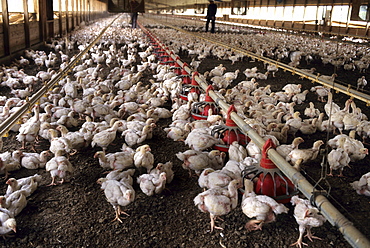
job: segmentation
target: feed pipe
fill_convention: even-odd
[[[207,41],[227,48],[235,52],[245,55],[254,59],[256,59],[265,63],[273,64],[285,71],[290,71],[293,75],[296,74],[302,78],[306,78],[313,83],[318,83],[334,90],[337,92],[340,92],[349,96],[352,98],[355,98],[366,103],[367,106],[370,106],[370,96],[359,91],[352,89],[350,84],[347,86],[340,84],[325,79],[319,78],[320,74],[317,75],[303,71],[299,69],[277,61],[269,58],[260,56],[252,52],[239,48],[234,47],[221,42],[203,37],[168,24],[163,24],[176,30],[180,32],[184,32],[185,33]]]
[[[56,84],[67,75],[70,70],[81,60],[82,56],[90,50],[101,38],[107,29],[113,24],[115,20],[121,16],[117,16],[113,21],[104,28],[102,30],[96,38],[82,51],[60,72],[54,77],[49,81],[44,83],[44,85],[36,93],[32,95],[32,97],[26,99],[26,103],[24,104],[15,112],[8,118],[0,124],[0,137],[4,137],[8,132],[11,128],[26,112],[31,111],[32,107],[39,101],[41,97],[45,94]]]
[[[324,192],[319,192],[307,181],[305,177],[285,160],[275,149],[272,148],[267,151],[269,159],[271,159],[274,163],[292,182],[304,195],[314,203],[325,217],[332,225],[337,227],[344,237],[352,247],[361,248],[370,248],[370,241],[360,232],[356,229],[348,219],[337,210],[324,195]],[[243,133],[248,135],[261,150],[266,141],[251,127],[235,112],[231,112],[231,118],[238,126]],[[192,73],[191,69],[176,56],[153,35],[149,31],[144,29],[144,30],[156,43],[162,47],[162,49],[190,75]],[[230,106],[226,103],[224,98],[215,93],[212,89],[208,91],[210,97],[211,97],[226,113]],[[206,92],[208,85],[202,78],[195,76],[194,78],[201,88]]]

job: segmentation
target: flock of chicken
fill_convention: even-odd
[[[369,47],[365,45],[325,39],[321,37],[307,34],[299,35],[289,32],[269,32],[262,29],[250,29],[236,26],[224,25],[220,24],[216,25],[218,30],[215,34],[212,34],[212,38],[234,47],[240,48],[254,53],[258,55],[268,57],[280,61],[289,62],[290,65],[296,67],[300,64],[300,59],[304,60],[309,64],[315,59],[321,59],[324,64],[330,64],[337,68],[343,68],[346,72],[357,71],[363,74],[369,67],[370,62],[369,51]],[[185,51],[189,50],[189,54],[201,60],[209,55],[211,50],[213,55],[221,59],[230,60],[234,63],[236,61],[240,61],[245,55],[210,44],[205,47],[203,42],[198,43],[199,39],[195,40],[195,38],[184,35],[180,32],[172,30],[170,35],[165,39],[173,39],[169,43],[172,50],[176,53],[181,50]],[[195,21],[190,24],[185,25],[181,18],[174,18],[168,17],[161,22],[167,22],[172,26],[176,26],[192,32],[197,31],[197,36],[202,36],[210,38],[209,34],[202,32],[203,22]],[[148,20],[147,25],[154,28],[158,27],[165,28],[157,24],[152,24]],[[353,82],[354,86],[357,83]]]
[[[135,170],[141,174],[135,179],[142,192],[149,196],[161,193],[173,179],[172,161],[165,161],[154,166],[154,155],[145,140],[152,138],[155,123],[162,118],[172,118],[172,123],[164,130],[170,138],[177,141],[182,140],[189,146],[189,150],[176,154],[190,174],[194,171],[199,177],[199,185],[206,190],[194,198],[195,205],[202,211],[211,215],[211,230],[216,229],[215,218],[227,214],[238,206],[239,189],[244,185],[241,209],[251,220],[245,225],[248,231],[261,229],[263,224],[275,221],[277,214],[287,213],[288,209],[270,197],[257,195],[253,191],[253,182],[249,179],[244,180],[241,176],[245,167],[258,164],[262,153],[252,141],[245,147],[235,142],[230,145],[227,162],[225,153],[213,149],[213,145],[223,143],[220,139],[210,134],[215,125],[224,124],[222,116],[209,112],[205,120],[192,120],[193,101],[204,101],[205,94],[189,94],[187,103],[180,99],[182,80],[168,65],[158,62],[153,49],[140,31],[118,27],[109,29],[98,44],[92,47],[82,60],[81,64],[75,67],[68,77],[47,93],[33,108],[33,113],[22,117],[21,122],[11,128],[17,135],[17,139],[21,144],[21,149],[0,154],[0,170],[7,177],[11,171],[24,167],[28,169],[45,168],[53,178],[49,186],[64,182],[66,175],[74,170],[69,157],[88,147],[100,147],[101,151],[96,152],[94,156],[103,168],[110,171],[105,177],[97,180],[115,211],[115,220],[122,222],[119,215],[126,214],[121,208],[135,200],[135,191],[133,187]],[[369,121],[351,99],[343,110],[331,100],[331,92],[321,89],[328,97],[326,112],[322,113],[314,108],[314,103],[304,114],[310,118],[302,119],[293,105],[303,103],[307,92],[301,92],[301,85],[287,84],[281,92],[272,92],[269,87],[258,87],[256,80],[264,80],[270,73],[249,77],[255,69],[243,72],[248,79],[238,83],[236,87],[226,90],[237,77],[239,71],[229,72],[221,65],[200,76],[212,83],[217,94],[235,106],[239,115],[263,137],[273,139],[279,152],[299,168],[301,164],[315,159],[323,141],[319,141],[310,149],[298,149],[298,145],[304,141],[298,136],[291,145],[286,144],[288,135],[295,136],[298,132],[306,133],[336,129],[342,133],[329,141],[333,149],[328,158],[331,170],[340,170],[341,176],[343,168],[353,161],[357,161],[367,155],[367,149],[353,137],[356,132],[366,139],[369,134]],[[99,26],[89,25],[90,32],[74,32],[66,44],[64,40],[55,40],[51,45],[52,51],[48,53],[30,50],[17,62],[17,66],[3,67],[2,73],[3,81],[2,85],[11,88],[14,98],[2,97],[0,121],[5,120],[25,101],[28,92],[35,90],[40,83],[53,77],[59,68],[57,62],[62,64],[72,60],[61,50],[75,46],[82,50],[87,39],[86,34],[99,32]],[[26,198],[36,189],[40,179],[40,175],[19,179],[9,178],[9,189],[1,200],[0,234],[8,234],[16,230],[15,217],[27,204]],[[305,229],[309,239],[315,238],[309,228],[322,225],[325,220],[309,202],[294,196],[291,201],[295,206],[294,215],[300,227],[300,237],[294,245],[302,247]],[[120,152],[107,153],[109,147],[118,135],[124,136],[125,141]],[[369,195],[368,179],[362,179],[352,184],[359,194]],[[25,75],[23,68],[33,64],[48,70],[33,76]],[[35,148],[42,139],[50,143],[49,150],[38,153]],[[140,81],[145,73],[153,74],[150,84],[145,85]],[[34,149],[33,153],[22,152],[28,144]],[[171,111],[163,107],[167,101],[172,101]],[[331,122],[323,120],[325,114],[331,117]],[[214,55],[217,47],[208,46]],[[351,130],[350,135],[343,134],[342,130]],[[271,74],[277,70],[270,67]]]

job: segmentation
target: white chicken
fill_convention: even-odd
[[[111,180],[115,180],[123,182],[132,186],[133,184],[133,176],[135,172],[135,169],[128,169],[128,170],[121,171],[123,170],[113,170],[106,175],[106,179]]]
[[[134,166],[134,153],[125,152],[121,152],[109,153],[107,154],[103,151],[99,151],[94,154],[94,158],[98,158],[100,166],[105,169],[119,170],[123,170]]]
[[[312,206],[309,200],[299,198],[298,196],[294,196],[290,199],[293,206],[295,205],[294,212],[294,216],[299,226],[299,237],[297,241],[290,246],[296,246],[302,248],[302,244],[306,246],[308,245],[302,241],[304,232],[307,231],[307,236],[312,242],[312,239],[322,239],[312,235],[311,230],[312,227],[318,227],[323,225],[326,220],[325,217],[320,214],[318,209]]]
[[[139,144],[150,138],[150,134],[151,134],[155,125],[153,122],[152,124],[146,125],[144,126],[142,130],[137,131],[132,129],[128,129],[122,132],[122,136],[124,136],[126,144],[131,147],[135,145]]]
[[[204,152],[193,150],[192,151],[191,149],[184,152],[180,152],[176,153],[177,158],[183,161],[182,167],[187,170],[189,171],[189,176],[192,176],[192,170],[194,170],[198,176],[200,174],[202,170],[209,167],[215,169],[220,169],[223,165],[223,161],[225,154],[226,153],[223,153],[218,150],[213,150],[209,152]]]
[[[296,104],[300,104],[299,105],[303,103],[306,99],[307,93],[308,95],[309,90],[304,90],[303,92],[295,94],[294,96],[293,94],[292,101],[295,102]]]
[[[34,116],[21,125],[19,129],[19,133],[17,135],[17,140],[22,143],[22,145],[21,149],[25,149],[26,142],[30,142],[32,146],[32,150],[36,151],[35,150],[34,143],[38,135],[39,130],[41,125],[39,113],[39,106],[35,105],[33,109],[34,109]]]
[[[52,179],[52,182],[47,186],[56,185],[55,180],[56,177],[58,177],[62,180],[56,182],[62,184],[64,181],[65,176],[66,177],[67,173],[71,173],[75,170],[74,169],[71,163],[68,159],[68,158],[62,155],[62,151],[59,150],[52,159],[51,159],[47,162],[45,167],[46,171],[49,171]]]
[[[9,171],[12,171],[17,170],[21,168],[21,159],[23,154],[22,151],[18,150],[11,152],[7,152],[9,151],[0,154],[0,172],[1,174],[5,174],[5,178],[7,179],[9,175]]]
[[[158,163],[156,167],[150,171],[150,174],[159,174],[162,172],[166,172],[166,184],[167,184],[171,183],[174,177],[173,164],[171,161],[169,161],[165,163]]]
[[[350,184],[355,191],[356,189],[356,193],[360,195],[370,196],[370,172],[367,173],[361,176],[361,178],[357,181],[355,181],[351,183]]]
[[[8,186],[6,192],[4,196],[6,197],[10,196],[13,192],[20,190],[22,190],[24,195],[27,197],[31,195],[37,188],[42,179],[41,175],[37,174],[31,176],[18,179],[13,178],[9,178],[6,182]]]
[[[344,149],[344,144],[346,140],[346,137],[341,137],[338,141],[338,145],[337,149],[335,149],[331,150],[327,157],[328,163],[330,168],[330,172],[327,176],[333,176],[333,170],[338,170],[338,168],[340,172],[338,176],[343,178],[343,170],[345,166],[349,166],[350,158],[348,154]]]
[[[216,144],[220,144],[220,140],[210,134],[209,133],[207,128],[200,128],[198,129],[194,129],[190,132],[185,140],[185,144],[187,144],[190,148],[195,150],[197,151],[201,151],[211,147]]]
[[[142,168],[146,168],[148,174],[149,173],[153,167],[154,161],[154,156],[151,152],[151,149],[149,145],[145,144],[137,148],[135,153],[134,156],[134,164],[138,169]]]
[[[133,202],[135,198],[135,192],[131,185],[115,180],[110,180],[106,178],[98,178],[97,183],[101,185],[101,189],[103,189],[107,200],[113,207],[115,211],[115,218],[113,221],[117,220],[122,223],[122,221],[120,218],[120,214],[124,214],[128,216],[129,216],[126,212],[122,211],[121,208],[126,206]]]
[[[307,107],[304,111],[304,115],[309,116],[307,117],[313,118],[318,117],[320,113],[320,111],[316,108],[315,107],[313,102],[309,102],[309,107]]]
[[[222,65],[224,64],[219,64],[219,65],[210,70],[209,74],[208,75],[209,77],[218,76],[222,76],[224,73],[226,69],[227,68]]]
[[[206,191],[199,194],[194,198],[194,202],[195,206],[197,206],[199,210],[205,213],[209,213],[211,221],[211,233],[215,229],[223,230],[224,229],[215,225],[215,218],[227,214],[237,207],[238,199],[238,189],[240,186],[239,180],[234,180],[229,183],[228,188],[217,187],[209,189]]]
[[[317,86],[310,88],[311,92],[316,92],[316,93],[318,96],[318,101],[323,102],[325,102],[325,97],[328,96],[329,92],[330,92],[330,88],[323,86],[319,85],[321,86]]]
[[[80,132],[81,131],[70,132],[65,125],[58,125],[56,129],[56,130],[60,131],[62,137],[69,140],[71,145],[71,149],[79,150],[88,146],[88,142],[85,139],[84,133]]]
[[[143,193],[149,196],[153,196],[155,194],[160,194],[163,190],[165,188],[166,182],[166,172],[162,172],[159,174],[144,174],[140,175],[137,179],[137,183],[138,183]]]
[[[240,174],[238,175],[228,170],[223,170],[225,169],[219,170],[215,170],[211,168],[205,168],[200,175],[198,179],[198,183],[201,188],[208,189],[218,187],[224,187],[228,186],[231,181],[236,180],[238,180],[240,184],[242,182]]]
[[[358,78],[357,83],[357,89],[355,90],[360,90],[358,89],[364,90],[364,88],[367,84],[367,80],[366,80],[365,76],[361,76],[363,77]]]
[[[249,156],[256,159],[256,160],[260,161],[262,157],[261,149],[259,148],[257,144],[252,141],[251,141],[246,145],[246,149],[247,151]]]
[[[276,151],[284,158],[286,158],[290,152],[294,149],[298,149],[299,144],[304,142],[303,138],[299,137],[296,137],[292,142],[291,144],[283,144],[276,147]]]
[[[288,94],[297,94],[301,92],[302,85],[300,84],[288,84],[286,85],[281,89]]]
[[[277,202],[272,198],[268,196],[264,195],[257,195],[254,191],[254,182],[248,179],[244,179],[245,188],[242,200],[241,207],[244,214],[249,218],[256,218],[255,220],[251,220],[246,223],[245,227],[248,231],[257,230],[262,230],[262,225],[265,223],[270,223],[276,221],[276,215],[288,212],[288,208],[282,204]]]
[[[292,134],[294,137],[296,133],[301,127],[302,125],[302,120],[300,116],[300,112],[296,111],[293,115],[293,118],[290,119],[286,121],[286,125],[290,127],[289,128],[288,133]]]
[[[0,211],[0,223],[1,221],[0,228],[0,235],[2,235],[4,237],[8,236],[12,232],[16,233],[16,221],[12,215],[10,211],[4,208],[1,208]]]
[[[97,133],[94,135],[92,140],[91,145],[93,147],[96,145],[102,148],[104,152],[105,150],[106,152],[107,147],[115,140],[117,131],[119,127],[123,125],[122,121],[116,121],[111,128],[107,129]]]
[[[21,166],[28,169],[32,169],[45,168],[46,163],[50,154],[50,152],[48,151],[43,151],[40,153],[28,153],[24,152],[22,153],[23,155],[21,159]]]
[[[188,121],[183,128],[178,126],[171,126],[167,128],[164,128],[164,130],[167,134],[167,137],[170,138],[175,141],[184,141],[189,133],[190,133],[190,128],[191,130],[190,124]]]
[[[0,208],[6,208],[11,214],[11,216],[16,216],[25,208],[27,204],[27,200],[25,194],[28,194],[24,191],[26,190],[17,190],[6,197],[4,196],[0,196]]]
[[[229,146],[228,152],[229,156],[229,160],[233,160],[239,162],[243,161],[245,157],[247,157],[248,154],[246,148],[242,145],[239,144],[238,141],[233,141]]]
[[[57,153],[65,154],[69,155],[72,151],[72,145],[70,140],[63,137],[58,137],[58,131],[54,129],[49,129],[48,131],[50,135],[51,139],[50,142],[50,146],[49,150],[55,155]]]
[[[294,165],[298,159],[303,159],[302,162],[302,164],[304,164],[308,162],[316,159],[319,153],[320,147],[325,143],[321,140],[319,140],[314,142],[312,148],[304,149],[294,149],[288,154],[287,159],[289,161]]]
[[[172,121],[179,120],[188,120],[191,116],[191,106],[192,102],[191,101],[187,101],[189,102],[180,106],[176,109],[172,108],[173,112],[172,119]]]
[[[350,158],[351,162],[355,162],[364,159],[367,154],[368,156],[368,149],[364,147],[364,144],[360,141],[356,139],[355,138],[356,131],[354,130],[350,130],[349,135],[343,134],[337,135],[333,138],[329,140],[328,141],[328,145],[333,148],[337,148],[339,144],[339,140],[343,137],[345,137],[345,141],[343,147],[343,148],[348,154]]]

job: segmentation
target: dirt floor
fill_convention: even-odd
[[[298,226],[293,216],[293,207],[289,204],[285,204],[290,209],[288,214],[279,215],[274,223],[264,225],[261,231],[247,232],[244,226],[248,219],[241,211],[240,205],[216,223],[225,230],[216,230],[210,233],[210,217],[194,206],[193,198],[203,190],[198,186],[196,177],[189,177],[188,172],[182,168],[180,160],[174,154],[189,149],[183,142],[170,140],[162,129],[168,126],[171,120],[167,119],[158,122],[152,139],[144,141],[151,146],[155,159],[154,163],[172,161],[175,176],[172,182],[162,194],[149,197],[142,192],[135,181],[136,201],[122,209],[131,216],[122,216],[123,223],[113,222],[114,210],[106,200],[103,192],[96,182],[98,178],[105,176],[105,170],[99,166],[98,160],[93,158],[94,153],[101,149],[88,147],[70,158],[75,171],[67,177],[67,183],[55,186],[47,186],[51,181],[50,174],[43,169],[31,170],[23,169],[12,172],[11,177],[19,178],[39,173],[43,179],[39,187],[28,199],[28,206],[16,217],[17,225],[17,232],[14,236],[0,241],[1,247],[36,248],[49,247],[134,247],[141,248],[172,247],[202,247],[206,248],[223,247],[247,247],[260,248],[267,247],[286,248],[296,241],[299,235]],[[359,179],[361,175],[369,171],[368,167],[369,159],[367,158],[344,170],[345,178],[331,177],[321,178],[321,184],[324,189],[330,188],[330,201],[364,234],[370,237],[369,220],[369,198],[357,195],[350,187],[349,183]],[[323,226],[313,229],[314,235],[323,239],[311,241],[304,238],[309,247],[316,248],[327,247],[346,248],[351,246],[337,229],[327,221]],[[262,69],[262,63],[245,61],[231,65],[230,61],[210,59],[202,62],[198,70],[201,74],[221,63],[227,67],[227,71],[234,71],[237,67],[241,70],[254,65]],[[268,79],[273,91],[279,90],[287,83],[301,83],[308,89],[313,86],[309,81],[299,79],[290,73],[279,71],[276,77]],[[313,184],[320,179],[321,165],[321,155],[313,163],[304,166],[302,172]],[[4,151],[12,151],[21,147],[12,132],[9,137],[4,139]],[[326,140],[326,133],[317,133],[309,137],[302,135],[305,141],[301,147],[310,147],[315,140],[321,139]],[[108,153],[119,151],[124,141],[122,137],[118,137],[108,149]],[[317,96],[311,92],[307,96],[306,103],[312,101],[322,108],[323,103],[317,102]],[[335,98],[342,107],[348,97],[337,94]],[[47,150],[49,146],[48,141],[44,141],[37,147],[38,151]],[[0,178],[0,194],[5,193],[6,187],[4,178]],[[370,114],[360,103],[356,101],[365,114]],[[303,104],[298,110],[303,111],[307,104]],[[268,82],[260,81],[261,87]],[[189,58],[184,56],[184,60],[190,62]],[[242,73],[239,79],[244,79]],[[30,152],[30,146],[25,150]],[[151,78],[148,73],[146,79]]]

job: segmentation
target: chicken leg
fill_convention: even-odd
[[[262,226],[264,222],[263,220],[251,220],[246,223],[245,228],[249,231],[258,230],[262,230]]]
[[[126,213],[127,212],[122,211],[119,205],[117,207],[113,207],[115,208],[115,212],[116,216],[115,219],[112,220],[112,222],[116,221],[117,220],[121,223],[123,223],[119,216],[121,215],[119,214],[124,214],[128,216],[130,215]]]
[[[211,234],[215,228],[216,229],[223,230],[223,228],[216,226],[215,225],[215,220],[217,217],[210,213],[211,225]]]
[[[52,182],[46,186],[51,186],[56,185],[55,181],[55,177],[52,177]]]
[[[294,243],[289,246],[296,246],[300,248],[302,248],[302,244],[306,246],[308,246],[308,244],[307,244],[302,241],[304,232],[305,232],[305,227],[300,226],[299,228],[299,232],[300,232],[298,240]]]
[[[315,239],[322,240],[322,239],[316,236],[313,236],[313,235],[310,228],[307,228],[307,235],[306,233],[305,237],[308,237],[311,242],[314,241],[311,239]]]

